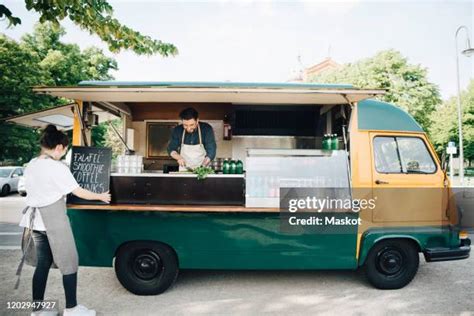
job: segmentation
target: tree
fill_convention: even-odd
[[[29,161],[39,151],[38,140],[39,134],[36,130],[6,123],[1,120],[3,118],[48,108],[69,102],[70,100],[43,95],[39,95],[32,92],[31,87],[38,85],[74,85],[83,80],[101,80],[112,79],[109,71],[118,67],[115,60],[104,55],[101,50],[93,47],[81,51],[78,45],[61,43],[60,39],[64,34],[64,30],[55,28],[49,24],[38,24],[33,33],[25,36],[18,42],[0,34],[0,161],[7,159],[19,164]],[[103,137],[104,133],[97,132],[94,137]],[[95,139],[96,144],[105,140]]]
[[[119,133],[122,129],[124,122],[120,119],[116,119],[111,121],[108,125],[107,123],[105,134],[106,134],[105,139],[105,146],[108,147],[112,148],[112,156],[114,160],[118,155],[119,155],[123,153],[126,148],[114,130],[110,125],[113,125],[115,128]]]
[[[449,141],[453,141],[457,144],[459,144],[458,122],[457,109],[457,97],[453,97],[448,100],[437,107],[436,111],[433,112],[431,116],[433,123],[430,128],[430,134],[436,149],[440,153],[445,150]],[[468,161],[470,166],[473,160],[474,162],[474,80],[471,80],[466,90],[461,93],[462,109],[463,138],[464,158]]]
[[[118,69],[116,61],[109,57],[105,56],[101,50],[95,47],[89,47],[82,52],[77,44],[65,44],[60,41],[61,37],[66,34],[64,28],[56,28],[50,23],[40,24],[38,23],[35,27],[33,34],[27,34],[22,37],[21,44],[22,48],[34,54],[39,58],[41,68],[46,70],[53,81],[52,85],[74,85],[83,80],[108,80],[113,78],[108,71]]]
[[[113,18],[113,8],[106,0],[82,1],[54,0],[25,0],[27,10],[33,10],[40,14],[40,23],[51,22],[54,27],[59,27],[60,23],[63,19],[68,18],[83,29],[87,30],[91,34],[95,34],[101,38],[101,40],[108,44],[109,51],[118,52],[124,49],[130,49],[137,54],[151,55],[157,53],[163,56],[177,55],[178,49],[172,44],[153,39],[138,32],[120,23],[117,19]],[[12,12],[4,5],[0,5],[0,18],[7,18],[10,26],[21,24],[21,19],[14,16]]]
[[[410,113],[420,125],[426,129],[430,126],[430,115],[441,102],[439,91],[437,86],[427,81],[427,70],[418,65],[411,65],[398,51],[392,50],[388,50],[377,53],[374,57],[361,60],[351,64],[347,64],[340,68],[332,69],[310,78],[309,81],[324,83],[348,83],[360,88],[379,88],[388,90],[386,94],[378,98],[384,101],[396,104]]]
[[[10,39],[3,35],[0,36],[0,118],[11,116],[47,107],[52,98],[45,96],[36,95],[31,92],[31,86],[43,83],[48,84],[52,83],[46,71],[38,65],[39,59],[31,52],[22,49],[20,44]],[[11,159],[21,162],[28,158],[24,155],[34,150],[33,144],[37,141],[37,136],[35,132],[27,128],[16,126],[10,126],[0,121],[0,134],[1,144],[0,149],[0,160]]]

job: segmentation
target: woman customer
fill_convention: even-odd
[[[53,125],[48,125],[43,131],[40,142],[41,148],[41,154],[29,162],[25,170],[26,206],[20,226],[32,228],[32,235],[36,252],[36,265],[32,282],[32,292],[33,302],[43,302],[49,270],[53,262],[57,265],[62,275],[66,304],[63,316],[78,315],[91,316],[96,315],[95,311],[77,304],[76,297],[78,262],[78,255],[73,235],[67,214],[65,196],[70,193],[87,200],[99,200],[109,203],[111,198],[109,192],[95,193],[81,188],[70,171],[67,165],[60,161],[61,157],[65,155],[69,141],[68,137]],[[31,315],[58,315],[57,311],[43,309],[39,306],[35,306]],[[21,267],[25,258],[26,252],[20,264],[17,275],[21,274]]]

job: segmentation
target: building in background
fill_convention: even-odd
[[[342,66],[329,57],[328,57],[319,63],[304,69],[303,74],[303,81],[307,81],[310,78],[314,76],[330,70],[336,69],[341,67]]]
[[[327,71],[339,68],[342,66],[331,58],[329,56],[322,61],[309,67],[305,67],[302,65],[300,56],[298,56],[298,61],[300,66],[297,69],[293,70],[290,79],[287,81],[292,82],[307,82],[312,77],[320,74]]]

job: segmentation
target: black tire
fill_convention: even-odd
[[[178,260],[176,254],[172,248],[164,243],[151,241],[136,241],[126,243],[119,248],[116,254],[115,265],[115,270],[117,278],[124,288],[137,295],[157,295],[163,293],[174,283],[177,278],[179,270]]]
[[[24,197],[28,194],[26,192],[22,192],[18,194],[20,194],[20,196]]]
[[[5,184],[2,188],[1,193],[0,191],[0,196],[5,197],[3,196],[7,196],[10,192],[10,188],[8,184]]]
[[[377,288],[382,289],[399,289],[411,282],[417,272],[419,264],[419,259],[418,246],[413,242],[409,240],[399,239],[391,239],[382,241],[373,246],[368,255],[365,264],[366,275],[370,283]]]

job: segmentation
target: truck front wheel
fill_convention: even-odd
[[[176,280],[178,273],[178,259],[173,249],[169,246],[161,242],[145,241],[136,241],[126,243],[119,248],[116,254],[115,265],[115,271],[118,279],[124,288],[137,295],[157,295],[162,293],[168,289]]]
[[[380,289],[399,289],[411,282],[417,272],[419,264],[419,259],[418,248],[416,244],[410,240],[396,239],[382,241],[373,246],[367,257],[365,265],[367,278],[372,285]]]

